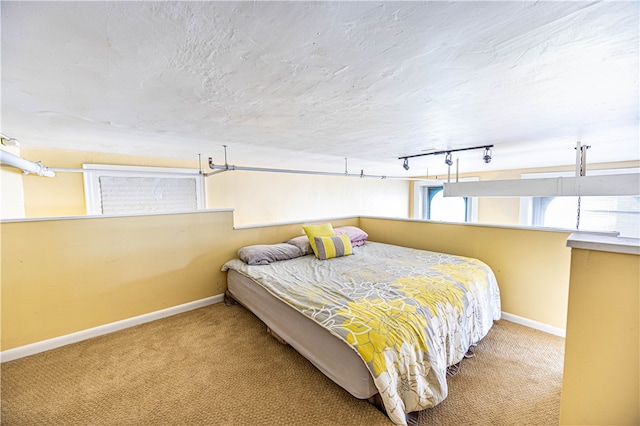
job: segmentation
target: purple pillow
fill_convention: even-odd
[[[313,254],[313,251],[309,240],[306,235],[301,235],[303,236],[296,237],[289,240],[285,243],[298,247],[301,251],[303,255]]]
[[[250,265],[266,265],[272,262],[291,259],[299,257],[303,255],[302,251],[294,245],[283,243],[278,244],[266,245],[257,245],[245,246],[238,250],[238,257],[246,263]]]

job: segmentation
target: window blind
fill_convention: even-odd
[[[99,176],[99,186],[102,214],[123,214],[161,212],[192,211],[198,209],[196,178],[168,177],[135,177],[113,176]]]

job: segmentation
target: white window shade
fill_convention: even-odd
[[[195,178],[177,178],[169,177],[165,178],[151,177],[133,177],[99,176],[101,200],[101,214],[117,214],[163,212],[169,212],[197,210],[197,198]]]
[[[144,167],[93,165],[87,164],[83,166],[88,171],[84,174],[85,186],[85,195],[87,214],[92,215],[135,214],[188,211],[203,209],[205,204],[203,178],[197,170]]]

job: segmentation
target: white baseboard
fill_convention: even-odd
[[[176,306],[111,323],[73,333],[0,352],[0,362],[6,362],[35,354],[110,333],[170,316],[196,309],[223,301],[224,295],[218,295]],[[566,338],[566,330],[508,313],[502,311],[502,319],[555,335]]]
[[[5,362],[10,361],[88,339],[160,319],[206,306],[223,301],[224,295],[218,295],[171,307],[157,311],[103,325],[62,336],[11,349],[0,352],[0,362]]]
[[[565,329],[549,325],[515,315],[504,312],[502,312],[502,319],[512,322],[538,330],[561,337],[566,338],[566,331]]]

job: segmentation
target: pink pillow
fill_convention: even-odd
[[[366,241],[366,239],[362,239],[362,240],[351,241],[351,243],[352,247],[356,247],[364,245]]]
[[[360,246],[364,244],[368,238],[368,234],[361,229],[357,227],[353,226],[345,226],[341,227],[334,228],[335,235],[345,234],[348,236],[351,242],[352,246]]]

